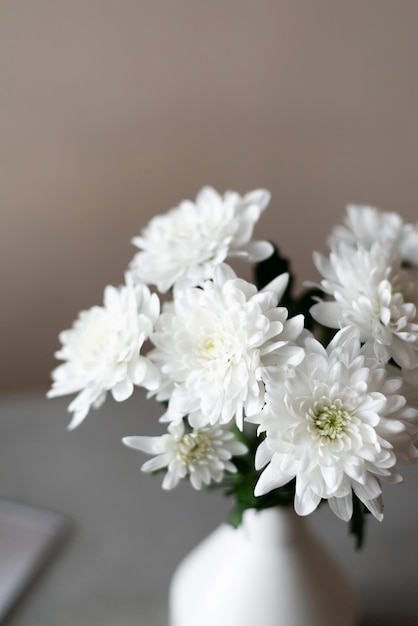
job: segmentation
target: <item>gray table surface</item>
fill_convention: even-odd
[[[62,513],[71,521],[72,529],[68,538],[19,603],[6,623],[11,626],[167,626],[167,597],[170,578],[179,560],[197,543],[223,521],[230,505],[220,493],[196,492],[185,483],[169,493],[160,488],[161,477],[146,475],[139,470],[146,457],[120,444],[123,435],[160,434],[164,428],[157,422],[162,409],[139,392],[126,402],[119,405],[110,399],[99,411],[92,412],[78,429],[72,432],[65,430],[70,417],[66,411],[68,399],[47,400],[40,393],[0,397],[0,496]],[[418,466],[405,467],[403,484],[384,488],[385,520],[381,523],[369,518],[366,544],[362,551],[356,551],[346,526],[324,506],[309,518],[309,522],[350,576],[360,596],[364,625],[369,626],[418,626]]]

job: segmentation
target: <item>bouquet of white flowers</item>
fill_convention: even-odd
[[[369,511],[380,521],[383,517],[381,481],[399,482],[398,465],[416,460],[417,411],[406,403],[407,390],[418,382],[418,320],[416,303],[418,290],[414,269],[418,264],[418,225],[405,224],[398,214],[381,212],[368,206],[348,206],[345,224],[336,227],[329,238],[330,256],[314,255],[314,262],[322,278],[318,285],[307,285],[304,292],[295,296],[289,263],[270,242],[251,240],[254,226],[271,199],[267,190],[257,190],[242,196],[230,191],[220,196],[213,188],[203,188],[194,202],[186,200],[164,215],[155,217],[133,242],[138,249],[120,287],[106,286],[103,304],[81,313],[72,328],[60,334],[62,346],[55,356],[64,362],[54,370],[50,397],[77,393],[68,410],[73,414],[69,429],[79,425],[91,409],[100,407],[109,391],[118,402],[131,396],[135,386],[143,387],[163,405],[161,420],[168,430],[156,437],[126,436],[124,444],[153,456],[141,468],[147,472],[164,472],[162,487],[169,490],[188,477],[193,487],[218,486],[235,499],[230,521],[237,526],[245,509],[292,504],[299,515],[311,514],[324,500],[341,520],[351,520],[351,529],[361,544],[364,513]],[[238,277],[226,262],[231,257],[255,263],[254,284]],[[162,305],[153,284],[161,294],[171,292]]]

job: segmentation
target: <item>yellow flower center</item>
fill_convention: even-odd
[[[213,361],[219,359],[229,359],[227,344],[223,335],[217,331],[200,338],[198,345],[198,356],[205,361]]]
[[[212,447],[210,439],[206,433],[193,431],[193,432],[184,435],[177,445],[177,451],[180,458],[183,462],[189,464],[198,461],[206,460],[212,451]]]
[[[346,432],[348,426],[351,421],[351,414],[341,406],[340,403],[337,402],[328,406],[315,407],[314,409],[309,411],[310,430],[312,435],[316,438],[320,438],[328,441],[342,438]]]

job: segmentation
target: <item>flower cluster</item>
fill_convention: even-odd
[[[194,202],[187,200],[164,215],[155,217],[133,242],[138,249],[120,287],[106,287],[103,304],[81,313],[72,328],[60,334],[62,347],[55,355],[64,362],[55,369],[49,397],[77,393],[68,410],[73,414],[69,427],[77,427],[92,409],[101,406],[109,391],[116,401],[128,399],[136,386],[148,389],[148,395],[163,403],[160,421],[168,430],[156,437],[129,436],[122,439],[125,445],[153,456],[141,468],[146,472],[164,471],[163,488],[170,489],[187,477],[196,490],[213,482],[235,497],[235,521],[247,507],[261,508],[292,503],[298,515],[310,514],[325,500],[340,519],[349,520],[369,511],[379,520],[383,519],[382,481],[400,482],[399,464],[413,462],[417,457],[418,411],[407,403],[408,388],[418,383],[418,329],[416,267],[418,263],[418,224],[405,224],[399,215],[364,206],[348,206],[345,223],[335,228],[329,237],[330,255],[313,254],[320,281],[295,298],[288,263],[268,241],[251,241],[254,226],[271,199],[267,190],[256,190],[243,196],[231,191],[221,195],[211,188],[203,188]],[[255,263],[255,283],[240,279],[226,261],[234,257]],[[171,294],[162,304],[152,287]]]

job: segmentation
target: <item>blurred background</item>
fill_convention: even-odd
[[[194,198],[201,186],[209,183],[222,192],[230,188],[243,193],[262,186],[272,191],[272,202],[256,229],[257,237],[273,238],[291,259],[300,282],[317,276],[310,259],[314,249],[323,250],[331,227],[342,218],[347,202],[365,203],[400,212],[408,222],[417,220],[418,106],[418,4],[412,0],[366,0],[349,2],[330,0],[213,0],[209,2],[142,0],[2,0],[0,7],[0,335],[1,363],[0,392],[19,392],[26,389],[47,389],[59,330],[69,326],[80,310],[101,302],[105,284],[118,284],[135,250],[130,242],[152,216],[178,204],[184,198]]]

